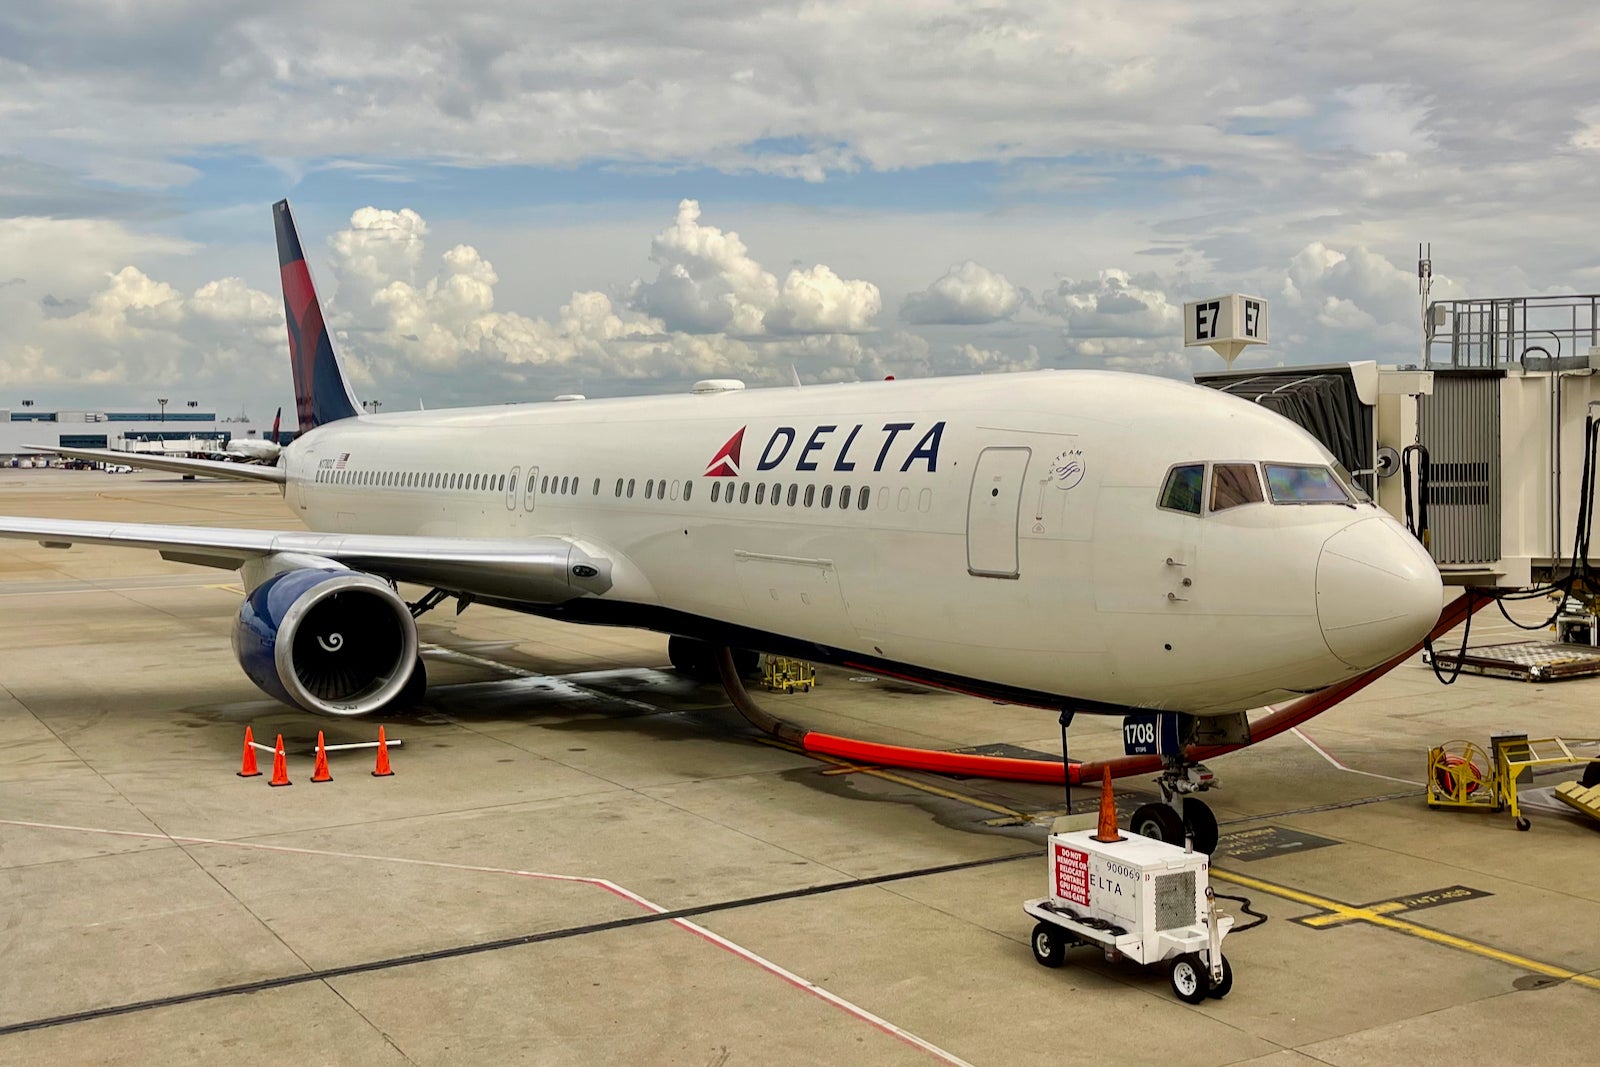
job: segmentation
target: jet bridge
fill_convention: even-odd
[[[1415,525],[1426,524],[1428,547],[1448,585],[1521,588],[1569,574],[1575,550],[1588,556],[1595,440],[1587,425],[1600,400],[1600,301],[1598,295],[1434,301],[1426,316],[1426,357],[1422,366],[1382,367],[1373,362],[1199,374],[1197,382],[1271,407],[1316,435],[1385,509]]]

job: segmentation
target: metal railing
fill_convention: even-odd
[[[1431,302],[1425,322],[1426,369],[1489,369],[1521,363],[1527,358],[1551,361],[1558,359],[1585,359],[1591,347],[1600,346],[1600,294],[1451,300]]]

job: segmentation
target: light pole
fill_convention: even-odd
[[[161,422],[164,423],[165,419],[165,409],[169,401],[168,398],[158,398],[158,403],[161,408]]]
[[[372,414],[376,414],[381,406],[381,402],[376,400],[371,400],[364,402],[363,406]]]

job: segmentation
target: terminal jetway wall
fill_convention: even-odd
[[[1285,386],[1318,375],[1337,382],[1370,418],[1346,418],[1339,433],[1328,434],[1326,412],[1311,418],[1290,404],[1273,407],[1323,440],[1390,514],[1405,517],[1407,484],[1412,490],[1414,515],[1419,513],[1425,485],[1419,471],[1400,461],[1408,445],[1423,444],[1429,459],[1425,488],[1429,549],[1448,584],[1520,588],[1565,573],[1576,538],[1585,448],[1585,419],[1592,407],[1600,415],[1600,355],[1590,358],[1485,367],[1437,365],[1428,370],[1386,368],[1367,361],[1339,365],[1198,374],[1198,383],[1263,403]],[[1350,465],[1347,435],[1352,427],[1370,436],[1365,453],[1374,457],[1366,470]],[[1322,391],[1332,397],[1338,391],[1328,385]]]

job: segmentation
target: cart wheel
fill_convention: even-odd
[[[1230,964],[1225,955],[1221,957],[1222,976],[1219,982],[1210,988],[1207,995],[1214,999],[1221,999],[1227,996],[1231,990],[1233,982],[1233,976]]]
[[[1527,817],[1518,816],[1515,821],[1517,831],[1528,831],[1531,827],[1531,822]]]
[[[1209,972],[1196,953],[1185,953],[1175,958],[1172,963],[1169,977],[1174,992],[1181,1001],[1190,1004],[1199,1004],[1207,998],[1209,987]]]
[[[1032,931],[1031,944],[1035,959],[1041,965],[1054,968],[1062,966],[1064,961],[1065,939],[1059,928],[1040,921]]]
[[[1185,836],[1183,820],[1171,807],[1164,803],[1150,803],[1136,809],[1130,821],[1129,828],[1132,832],[1141,836],[1182,846]]]
[[[1193,846],[1196,851],[1209,855],[1215,852],[1220,836],[1218,824],[1214,814],[1207,804],[1197,798],[1186,797],[1183,802],[1183,820],[1193,839]]]
[[[1586,789],[1600,785],[1600,760],[1591,760],[1586,766],[1579,784]]]

